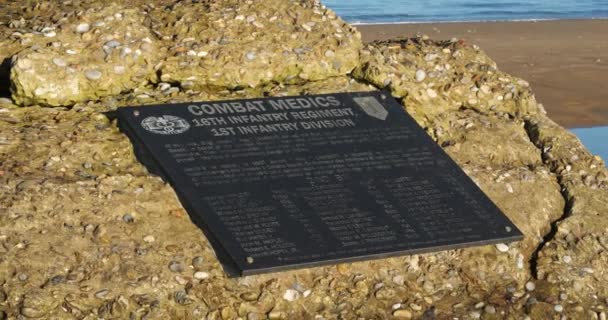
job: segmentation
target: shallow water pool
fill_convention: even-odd
[[[584,128],[572,129],[571,131],[576,134],[583,143],[594,155],[598,155],[606,162],[608,159],[608,126],[604,126],[602,127]]]

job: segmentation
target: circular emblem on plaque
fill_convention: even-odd
[[[146,118],[142,120],[141,124],[143,128],[149,131],[157,134],[168,135],[173,135],[180,134],[186,131],[190,128],[190,124],[186,120],[182,118],[170,115],[164,115],[159,117],[151,116]]]

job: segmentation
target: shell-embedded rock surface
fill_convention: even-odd
[[[608,173],[602,160],[590,154],[575,137],[546,117],[527,82],[504,73],[478,48],[463,41],[438,41],[416,38],[361,44],[356,31],[315,1],[133,1],[114,4],[92,1],[7,2],[0,20],[0,58],[12,60],[0,76],[12,75],[13,96],[0,89],[0,318],[233,319],[504,319],[601,319],[606,316],[608,279]],[[228,279],[203,233],[192,223],[170,186],[151,174],[136,160],[129,139],[119,131],[110,113],[119,107],[146,104],[369,90],[388,88],[425,130],[440,145],[525,234],[524,240],[518,242]],[[52,91],[60,86],[77,87],[78,91]],[[117,64],[124,61],[124,73],[115,74]],[[79,50],[83,55],[68,55],[67,49]],[[132,51],[122,56],[125,47]]]
[[[166,42],[168,56],[160,69],[162,81],[180,83],[182,87],[193,88],[217,87],[230,89],[254,87],[270,83],[299,83],[322,80],[330,77],[348,74],[357,66],[361,42],[359,33],[329,10],[316,1],[309,0],[287,1],[264,0],[260,1],[209,1],[203,4],[192,2],[178,2],[167,7],[158,7],[150,12],[151,27]],[[165,14],[169,7],[173,15]]]
[[[155,82],[157,78],[154,67],[159,61],[159,49],[155,37],[143,24],[144,16],[140,9],[128,9],[114,4],[106,7],[87,10],[72,23],[63,25],[61,30],[51,30],[54,39],[49,45],[43,46],[36,45],[21,51],[12,57],[11,79],[13,98],[18,104],[29,105],[36,104],[52,106],[68,106],[80,101],[95,100],[101,97],[119,94],[150,82]]]
[[[511,116],[522,116],[544,111],[536,102],[528,83],[498,70],[495,62],[476,46],[461,40],[436,41],[425,38],[413,38],[367,44],[361,51],[361,64],[352,72],[355,78],[366,81],[380,87],[389,89],[395,97],[401,98],[408,111],[422,124],[430,123],[437,116],[446,111],[465,109],[469,109],[484,113],[507,114]],[[418,76],[424,74],[424,79]]]

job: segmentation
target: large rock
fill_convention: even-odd
[[[361,46],[360,35],[355,29],[345,23],[330,10],[313,0],[281,1],[253,1],[225,0],[202,3],[177,2],[164,7],[158,7],[150,13],[151,28],[163,38],[168,46],[168,56],[161,69],[161,81],[180,83],[183,87],[192,88],[217,87],[230,89],[252,87],[272,82],[287,83],[297,83],[320,80],[349,73],[358,64],[359,50]],[[171,15],[166,14],[167,9],[171,11]]]
[[[67,77],[67,73],[41,60],[37,53],[64,54],[52,43],[61,39],[76,39],[90,53],[104,53],[101,38],[109,29],[90,30],[92,39],[85,41],[71,29],[83,21],[121,11],[123,20],[108,21],[119,33],[131,27],[135,45],[148,43],[143,35],[151,32],[150,40],[159,50],[151,55],[163,63],[140,65],[133,60],[130,79],[120,77],[94,88],[80,73],[76,80],[88,95],[70,98],[14,92],[18,103],[73,104],[71,108],[18,107],[0,99],[0,317],[76,318],[293,319],[420,319],[518,319],[601,318],[606,309],[607,257],[606,221],[608,196],[608,175],[602,161],[588,153],[575,137],[546,118],[526,82],[500,72],[485,54],[461,41],[437,42],[418,38],[371,44],[361,51],[362,61],[350,78],[347,68],[322,69],[327,42],[338,60],[355,67],[358,54],[356,33],[310,1],[282,1],[275,13],[265,7],[270,1],[254,2],[157,0],[146,4],[139,0],[103,9],[92,0],[85,2],[52,2],[69,12],[83,12],[61,18],[57,7],[39,8],[25,15],[24,32],[47,20],[56,26],[54,38],[33,33],[31,44],[11,42],[17,53],[14,70],[19,80],[33,75],[21,59],[31,59],[47,83],[64,84],[51,76]],[[525,240],[505,246],[485,246],[232,279],[227,278],[202,232],[192,223],[169,186],[147,172],[134,157],[131,144],[105,112],[127,105],[289,95],[295,94],[371,90],[366,82],[389,89],[402,100],[404,107],[523,232]],[[280,77],[270,79],[234,69],[248,52],[244,43],[254,47],[257,53],[250,66],[255,70],[291,70]],[[75,64],[114,66],[120,50],[114,49],[107,63],[92,55]],[[137,70],[158,72],[167,82],[144,85],[148,76],[138,77]],[[334,42],[328,27],[336,22],[342,30],[343,47]],[[286,54],[266,63],[262,51],[276,52],[281,45],[287,45]],[[281,26],[296,33],[296,39],[274,44],[270,39],[285,39]],[[304,43],[316,50],[294,54],[295,45]],[[235,38],[239,31],[256,40],[247,43]],[[294,60],[305,62],[308,70],[289,67]],[[226,76],[214,79],[212,71],[226,70]],[[24,83],[45,84],[34,76]],[[222,33],[241,46],[222,41]],[[198,54],[204,45],[210,46],[206,56]],[[322,38],[314,29],[327,31]],[[314,25],[301,25],[316,18]]]
[[[565,131],[551,120],[544,118],[529,120],[528,128],[534,141],[541,149],[545,163],[558,173],[563,195],[567,201],[567,205],[559,222],[553,225],[552,236],[539,253],[536,271],[538,278],[549,283],[554,291],[585,302],[590,306],[591,311],[601,313],[603,300],[598,303],[598,297],[608,297],[608,273],[606,269],[608,262],[608,219],[608,173],[603,162],[599,157],[591,155],[574,135]]]
[[[185,89],[243,89],[283,83],[302,83],[346,75],[357,66],[361,44],[359,33],[339,18],[330,10],[312,0],[290,1],[224,1],[192,2],[158,1],[157,5],[144,5],[138,1],[120,6],[114,5],[101,7],[93,3],[78,6],[47,4],[33,10],[44,15],[50,11],[66,11],[64,19],[50,19],[49,27],[37,27],[38,18],[30,17],[12,24],[26,29],[22,32],[15,31],[12,39],[3,43],[7,49],[0,56],[5,58],[13,56],[11,75],[13,98],[20,105],[70,106],[76,103],[124,93],[158,81],[158,75],[163,82],[176,84]],[[27,32],[28,28],[43,30]]]
[[[0,279],[11,302],[7,310],[13,315],[28,313],[45,317],[92,314],[101,317],[149,314],[159,318],[183,315],[187,318],[207,315],[227,318],[265,316],[292,318],[312,318],[317,314],[330,317],[339,311],[346,317],[387,318],[392,316],[394,304],[418,317],[432,309],[439,315],[468,314],[481,301],[501,310],[524,307],[524,284],[531,276],[528,262],[553,221],[561,215],[563,203],[555,178],[546,168],[529,169],[528,165],[538,164],[539,152],[531,147],[516,122],[497,117],[454,113],[449,119],[470,118],[479,128],[466,130],[437,121],[437,127],[445,126],[445,137],[458,137],[463,141],[481,141],[490,134],[496,142],[505,134],[520,136],[520,143],[504,153],[518,151],[498,162],[478,151],[479,157],[469,157],[447,149],[493,200],[526,233],[526,239],[503,252],[492,246],[318,268],[236,279],[226,278],[206,239],[184,212],[171,189],[157,178],[150,177],[134,158],[128,139],[99,111],[113,108],[96,103],[70,109],[12,108],[1,114],[0,136],[12,137],[0,147],[0,153],[8,159],[1,165],[3,189],[0,200],[7,209],[0,218],[0,232],[3,254],[0,260]],[[345,78],[299,86],[285,86],[272,94],[313,93],[353,86],[358,90],[366,87]],[[173,95],[174,99],[203,99],[192,92]],[[287,290],[296,290],[296,302],[284,300]],[[62,308],[57,307],[57,298],[51,291],[61,292]],[[253,97],[264,93],[244,90],[241,94]],[[210,278],[202,280],[194,278],[194,272],[201,272]],[[490,128],[512,128],[494,132]],[[52,257],[54,268],[46,266]],[[214,98],[227,98],[218,92]]]
[[[361,52],[361,64],[352,72],[355,78],[369,82],[381,88],[387,87],[396,97],[400,97],[407,110],[424,126],[446,111],[469,109],[484,113],[490,112],[508,114],[512,116],[535,114],[542,110],[537,104],[527,82],[499,71],[493,61],[475,46],[470,45],[463,41],[436,41],[419,38],[369,43]]]
[[[157,79],[154,67],[159,61],[159,53],[155,38],[143,24],[144,15],[138,10],[111,5],[101,8],[88,10],[72,24],[63,25],[61,30],[48,29],[54,40],[49,46],[33,46],[18,53],[12,60],[11,78],[13,98],[18,104],[26,105],[37,104],[56,106],[72,105],[78,101],[94,100],[104,96],[116,95]]]

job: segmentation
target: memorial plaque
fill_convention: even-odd
[[[130,137],[138,157],[152,172],[161,176],[173,186],[193,221],[204,231],[226,269],[233,275],[245,275],[326,264],[425,252],[520,240],[522,234],[389,94],[381,92],[362,92],[306,96],[206,102],[119,108],[118,115],[120,128]]]

